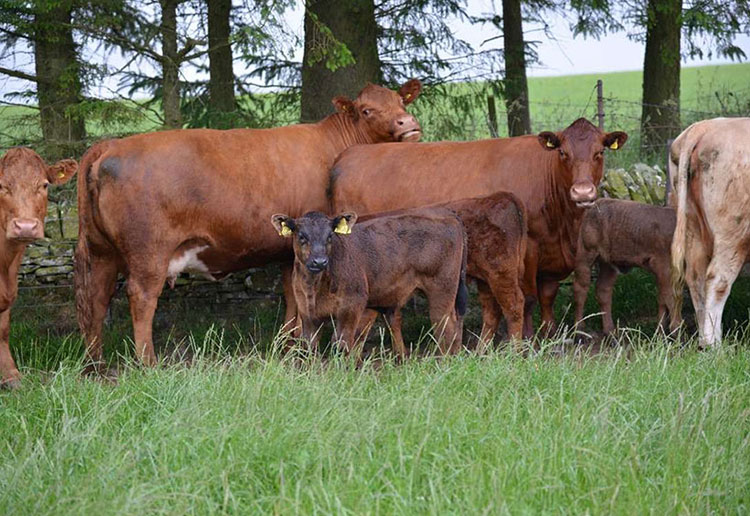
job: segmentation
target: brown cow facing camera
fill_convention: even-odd
[[[10,309],[18,294],[18,282],[17,277],[24,251],[29,243],[44,237],[44,218],[47,212],[47,189],[50,184],[64,184],[77,172],[77,161],[70,159],[62,160],[50,166],[35,152],[27,148],[18,147],[8,150],[0,160],[0,222],[2,229],[0,239],[0,312],[0,386],[11,388],[19,388],[21,376],[11,355],[9,345]]]
[[[603,333],[608,334],[615,330],[612,314],[612,291],[618,274],[634,267],[640,267],[655,275],[658,287],[658,311],[659,323],[664,329],[667,324],[667,314],[673,314],[674,300],[671,288],[670,249],[676,222],[674,209],[623,200],[600,199],[585,214],[582,221],[578,241],[574,287],[575,307],[575,320],[582,325],[584,307],[591,279],[591,266],[598,261],[599,271],[596,288],[596,296],[603,315]]]
[[[272,223],[281,236],[293,238],[294,260],[292,286],[302,324],[302,337],[309,341],[312,350],[316,351],[320,324],[329,317],[335,317],[340,343],[348,355],[366,335],[369,324],[359,333],[360,324],[369,318],[363,317],[368,309],[384,313],[391,328],[394,349],[401,360],[409,354],[401,333],[401,309],[417,288],[425,294],[429,303],[430,318],[438,335],[438,341],[442,353],[454,353],[461,345],[462,316],[465,312],[468,294],[465,283],[466,265],[466,238],[462,222],[449,210],[432,208],[411,210],[374,218],[356,225],[356,214],[346,213],[331,218],[319,212],[311,212],[297,219],[281,214],[272,216]]]

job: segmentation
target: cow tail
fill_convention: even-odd
[[[675,186],[676,194],[676,225],[671,247],[671,257],[672,263],[671,278],[674,300],[674,314],[681,314],[683,298],[683,287],[685,271],[686,233],[686,211],[689,167],[690,158],[695,144],[692,138],[686,138],[680,150]]]
[[[469,296],[466,279],[468,248],[468,242],[466,232],[461,219],[457,217],[463,238],[462,255],[462,259],[458,286],[455,303],[455,309],[458,317],[463,317],[467,310]]]
[[[105,146],[101,142],[88,150],[80,162],[77,180],[77,191],[79,222],[79,233],[74,256],[74,283],[76,302],[77,323],[85,337],[90,327],[93,315],[92,308],[91,260],[88,235],[94,228],[93,213],[96,194],[95,187],[88,186],[96,183],[91,179],[93,163],[104,153]]]
[[[515,195],[513,198],[513,203],[517,210],[519,226],[519,238],[517,259],[517,263],[519,274],[519,278],[523,278],[525,271],[525,257],[527,248],[528,232],[528,220],[526,210],[524,204]]]

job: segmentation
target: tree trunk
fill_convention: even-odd
[[[682,0],[649,0],[647,8],[646,46],[643,75],[643,102],[641,122],[641,155],[662,154],[668,139],[677,135],[681,131],[679,106],[680,86],[680,45],[682,21],[681,16]]]
[[[178,128],[182,126],[182,118],[180,110],[179,73],[180,60],[178,55],[177,34],[177,6],[181,0],[160,0],[162,10],[161,21],[162,49],[162,104],[165,120],[163,125],[167,128]]]
[[[377,27],[373,0],[349,0],[345,2],[338,0],[308,0],[305,18],[305,38],[302,76],[301,121],[306,122],[313,122],[321,119],[333,112],[332,99],[339,94],[354,98],[367,82],[379,83],[382,79],[380,62],[377,45]],[[332,73],[325,65],[325,59],[309,65],[310,57],[322,40],[320,32],[311,14],[317,16],[318,21],[331,30],[334,38],[345,44],[354,57],[355,63],[338,69]]]
[[[82,88],[80,76],[80,65],[77,58],[77,50],[73,39],[71,27],[72,1],[52,2],[41,3],[35,14],[34,52],[37,83],[37,94],[40,111],[42,133],[46,144],[45,157],[51,160],[78,154],[85,146],[85,130],[84,119],[75,109],[82,100]]]
[[[503,31],[505,66],[505,99],[509,136],[517,136],[531,133],[528,97],[528,90],[526,72],[525,51],[520,0],[503,0]]]
[[[206,0],[208,7],[208,16],[209,68],[210,77],[209,82],[209,127],[226,128],[232,126],[232,114],[235,110],[234,79],[232,61],[232,52],[230,44],[230,24],[231,0]]]

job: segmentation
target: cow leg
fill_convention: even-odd
[[[21,375],[17,368],[9,348],[10,314],[10,308],[0,312],[0,387],[14,389],[20,387]]]
[[[658,289],[658,302],[659,304],[658,315],[659,326],[666,334],[668,329],[668,315],[672,315],[674,308],[674,298],[672,293],[670,275],[670,270],[669,265],[665,263],[658,267],[654,268],[653,272],[656,278]]]
[[[336,320],[338,327],[336,330],[340,332],[338,340],[338,344],[345,352],[347,356],[351,356],[353,352],[357,353],[356,359],[358,366],[361,362],[361,352],[358,348],[359,343],[357,339],[359,324],[364,308],[357,310],[348,310],[337,315]]]
[[[285,305],[285,313],[281,332],[288,332],[292,338],[299,338],[301,331],[300,322],[298,314],[292,279],[293,271],[293,264],[285,264],[281,266],[282,283]]]
[[[397,356],[398,362],[402,362],[409,356],[409,352],[405,344],[402,333],[402,315],[400,307],[396,309],[386,315],[386,317],[390,330],[392,342],[392,346]]]
[[[541,312],[542,325],[544,332],[548,337],[553,335],[556,329],[554,317],[554,302],[559,289],[559,282],[554,280],[541,280],[539,283],[539,296]]]
[[[685,278],[691,297],[699,332],[703,331],[705,308],[705,288],[706,274],[708,267],[708,250],[699,235],[694,235],[692,231],[688,231],[686,242],[685,262],[686,266],[685,274]],[[676,323],[675,318],[677,314],[674,314],[672,318],[672,326],[676,328]]]
[[[724,307],[732,286],[740,271],[745,259],[744,255],[740,255],[737,250],[740,246],[732,246],[733,242],[724,240],[717,235],[714,252],[707,271],[706,279],[705,298],[706,302],[703,327],[701,333],[701,345],[714,346],[719,344],[722,337],[722,316]]]
[[[606,335],[612,333],[615,327],[612,315],[612,298],[614,285],[616,281],[618,273],[616,269],[600,259],[599,264],[599,273],[596,284],[596,298],[602,312],[602,321],[603,333]]]
[[[117,275],[117,266],[114,259],[99,257],[91,257],[91,268],[90,291],[87,296],[90,304],[91,318],[82,330],[86,347],[85,354],[85,359],[87,363],[84,373],[99,372],[103,364],[102,347],[102,340],[103,324],[113,296],[115,292]]]
[[[455,311],[455,295],[449,297],[444,295],[449,289],[441,289],[441,293],[435,292],[431,295],[427,293],[429,304],[429,313],[430,319],[435,330],[439,348],[442,355],[451,354],[455,354],[460,350],[461,344],[460,324]]]
[[[306,342],[311,354],[316,354],[317,352],[320,338],[320,334],[322,327],[322,323],[319,322],[303,315],[301,317],[301,339]]]
[[[476,280],[479,301],[482,309],[482,328],[477,347],[476,352],[482,354],[491,343],[496,332],[501,318],[501,308],[488,284],[481,280]]]
[[[535,243],[529,240],[526,254],[524,258],[524,274],[521,287],[524,297],[524,309],[523,338],[530,339],[534,337],[533,320],[533,314],[536,303],[538,292],[537,278],[538,266],[538,249]]]
[[[166,266],[162,274],[152,273],[134,272],[130,274],[127,283],[127,289],[134,332],[135,349],[137,358],[146,366],[156,366],[156,357],[153,346],[152,331],[153,320],[158,302],[158,298],[162,291],[166,277]]]
[[[585,325],[583,320],[585,304],[591,281],[591,268],[596,258],[595,253],[587,253],[583,252],[583,256],[580,255],[576,257],[576,262],[575,277],[573,286],[575,306],[575,311],[574,318],[576,326],[580,329],[584,329]]]

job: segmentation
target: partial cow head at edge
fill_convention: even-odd
[[[543,149],[550,152],[556,152],[563,172],[561,178],[565,187],[569,190],[570,200],[580,208],[586,208],[592,206],[597,197],[597,188],[603,176],[604,150],[618,150],[624,145],[628,138],[626,133],[619,131],[605,133],[584,118],[579,118],[563,131],[555,132],[544,131],[536,135]]]
[[[9,149],[0,160],[0,221],[5,229],[4,233],[7,240],[19,243],[26,243],[44,237],[44,219],[46,214],[48,197],[47,192],[49,185],[64,184],[74,176],[78,166],[74,159],[65,159],[48,166],[34,150],[23,147]]]
[[[353,213],[343,213],[335,217],[331,218],[320,212],[310,212],[296,219],[283,214],[274,214],[270,220],[280,236],[287,238],[293,238],[293,247],[296,260],[305,265],[308,271],[314,275],[324,271],[328,268],[333,239],[340,235],[349,235],[358,217]]]
[[[338,112],[349,117],[374,143],[387,142],[417,142],[421,137],[421,127],[415,117],[407,112],[405,107],[410,104],[419,97],[422,87],[421,82],[416,79],[411,79],[402,85],[398,92],[373,84],[368,84],[361,90],[356,99],[352,100],[342,96],[335,97],[332,102]]]

